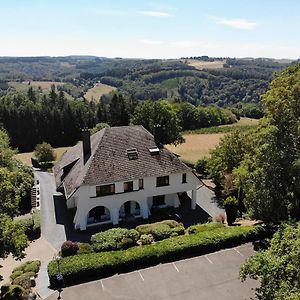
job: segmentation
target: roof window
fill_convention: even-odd
[[[134,160],[138,159],[138,152],[136,148],[131,148],[133,149],[127,149],[127,155],[129,160]]]

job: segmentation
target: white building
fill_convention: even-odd
[[[54,172],[57,188],[63,188],[68,208],[76,208],[74,223],[75,229],[85,230],[89,226],[108,223],[116,224],[127,216],[149,218],[151,208],[169,206],[177,208],[180,204],[178,193],[192,190],[191,210],[196,208],[196,190],[200,184],[199,180],[187,166],[175,155],[161,145],[157,146],[153,136],[142,126],[123,126],[103,129],[90,137],[89,130],[83,131],[83,141],[68,150],[54,167]]]

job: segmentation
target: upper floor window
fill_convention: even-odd
[[[156,186],[158,187],[165,186],[169,185],[169,176],[160,176],[162,177],[157,177],[156,180]]]
[[[139,179],[139,189],[144,189],[144,180],[143,179]]]
[[[110,195],[115,193],[115,184],[110,184],[108,185],[96,186],[96,196],[101,196]]]
[[[124,192],[129,192],[133,191],[133,181],[128,181],[130,182],[124,182]]]
[[[188,174],[184,173],[182,175],[182,183],[187,183],[187,175]]]

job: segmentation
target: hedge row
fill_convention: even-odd
[[[62,258],[60,262],[60,269],[63,276],[65,285],[70,285],[105,277],[117,273],[129,271],[136,269],[153,265],[163,262],[172,261],[183,258],[206,253],[226,247],[233,246],[253,240],[258,237],[264,235],[265,232],[261,226],[242,226],[240,227],[223,227],[212,230],[186,235],[179,236],[160,241],[154,244],[129,248],[128,250],[123,250],[99,253],[95,253],[79,255]],[[58,283],[56,277],[57,271],[57,263],[53,261],[48,264],[48,274],[51,286],[55,287]]]

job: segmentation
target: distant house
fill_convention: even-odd
[[[196,209],[196,190],[200,183],[198,179],[193,173],[178,157],[162,146],[157,145],[153,136],[142,126],[124,126],[118,127],[105,128],[91,136],[88,130],[83,130],[83,140],[68,150],[54,167],[54,173],[57,189],[63,188],[68,208],[76,208],[74,223],[75,229],[85,230],[89,226],[108,223],[117,224],[128,216],[148,218],[152,207],[162,207],[167,206],[178,207],[180,203],[177,192],[192,191],[191,209]]]

